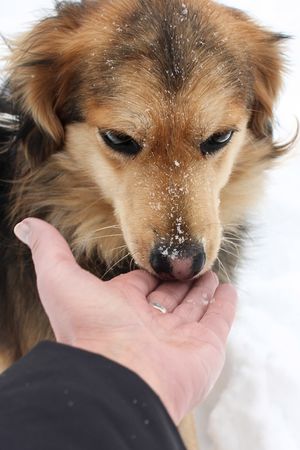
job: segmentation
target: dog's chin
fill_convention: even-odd
[[[160,274],[152,273],[153,275],[157,277],[163,281],[176,281],[183,282],[192,281],[197,279],[201,276],[202,276],[204,272],[202,274],[202,272],[192,277],[185,277],[184,275],[180,276],[180,275],[175,276],[170,274]]]
[[[188,278],[184,276],[177,275],[176,278],[174,275],[170,275],[166,273],[167,274],[162,273],[162,274],[155,275],[160,279],[164,281],[183,281],[181,282],[187,281],[191,281],[197,278],[198,278],[199,275],[197,275],[193,277],[188,277]]]
[[[195,275],[191,277],[187,277],[184,275],[179,273],[175,276],[171,274],[163,273],[157,273],[155,272],[151,269],[144,267],[140,266],[136,263],[135,262],[135,267],[131,270],[139,270],[137,269],[143,270],[154,276],[162,281],[181,282],[195,281],[196,280],[202,276],[207,272],[209,271],[209,268],[204,268],[202,271]]]

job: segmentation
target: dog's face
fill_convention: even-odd
[[[213,89],[209,86],[210,76],[204,72],[200,82],[198,78],[181,90],[181,95],[171,94],[165,90],[159,79],[147,83],[147,69],[140,67],[138,73],[118,78],[118,88],[123,88],[117,97],[101,108],[95,105],[88,107],[88,123],[71,126],[68,133],[68,148],[84,169],[89,171],[108,201],[113,207],[129,250],[138,265],[161,276],[172,276],[176,278],[190,278],[210,268],[216,259],[220,246],[222,231],[220,212],[220,195],[230,176],[235,159],[246,137],[247,114],[243,102],[237,100],[238,92],[234,85],[224,91],[223,79]]]
[[[223,229],[240,216],[232,211],[243,210],[244,203],[236,197],[237,206],[229,195],[239,171],[252,173],[256,165],[273,156],[270,123],[273,103],[279,87],[281,65],[277,47],[278,37],[257,27],[239,12],[203,0],[182,2],[175,0],[169,2],[136,0],[128,2],[114,1],[85,2],[62,9],[56,18],[42,24],[28,38],[28,45],[40,36],[36,59],[16,70],[13,80],[22,103],[53,142],[64,143],[64,149],[98,187],[102,197],[111,205],[129,251],[139,266],[164,278],[187,279],[199,275],[212,267],[220,249]],[[29,156],[35,160],[47,157],[34,155],[28,142]]]

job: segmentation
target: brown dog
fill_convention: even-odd
[[[12,361],[24,354],[41,339],[52,337],[52,333],[38,300],[33,269],[28,252],[13,238],[12,227],[26,216],[40,217],[54,224],[64,234],[81,265],[105,279],[138,266],[165,279],[189,279],[200,275],[213,267],[222,279],[232,278],[247,227],[247,214],[256,204],[262,192],[265,172],[290,146],[275,146],[272,136],[272,109],[281,84],[282,63],[280,45],[285,36],[271,33],[255,24],[242,12],[205,0],[113,0],[64,2],[57,8],[54,16],[45,19],[13,45],[7,86],[1,98],[1,152],[0,159],[1,197],[0,338],[2,354]]]

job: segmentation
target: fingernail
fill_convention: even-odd
[[[14,231],[15,234],[19,240],[20,240],[25,244],[29,246],[29,241],[30,227],[27,222],[23,221],[22,221],[15,226]]]

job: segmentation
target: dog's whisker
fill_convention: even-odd
[[[241,247],[243,244],[247,242],[247,241],[243,239],[240,239],[236,238],[238,239],[226,240],[227,241],[221,240],[232,245],[233,246]]]
[[[110,250],[111,258],[112,258],[112,262],[114,261],[122,256],[124,252],[128,252],[128,250],[127,245],[121,245],[123,246],[116,247]]]
[[[118,247],[113,248],[112,251],[119,250],[127,248],[127,245],[126,244]]]
[[[111,271],[121,262],[130,255],[130,252],[129,252],[122,257],[116,262],[108,269],[107,270],[102,276],[101,278],[104,279],[107,274]]]
[[[239,247],[239,243],[238,241],[234,239],[232,240],[228,238],[224,237],[222,238],[222,242],[223,242],[227,244],[229,244],[235,247]]]
[[[131,272],[134,265],[135,262],[133,257],[132,256],[130,263],[130,270]]]
[[[90,237],[89,238],[84,240],[86,243],[90,243],[99,240],[107,238],[116,237],[124,236],[122,235],[124,234],[112,234],[110,235],[102,235]],[[78,238],[73,241],[73,244],[77,245],[82,243],[82,238]]]
[[[91,237],[89,237],[86,241],[90,243],[91,242],[105,238],[114,237],[119,237],[124,235],[121,233],[117,233],[109,235],[100,235],[95,233],[98,232],[104,231],[110,229],[119,229],[121,228],[117,225],[112,225],[106,227],[95,229],[94,232],[95,235]],[[74,240],[74,244],[79,243],[82,241],[76,240]]]
[[[115,233],[117,234],[103,235],[97,235],[90,239],[99,239],[111,237],[119,237],[124,235],[121,233]]]
[[[224,265],[218,256],[217,259],[219,266],[221,270],[224,274],[226,277],[229,283],[230,281],[231,283],[231,280],[226,270]]]
[[[223,238],[227,238],[231,240],[238,240],[244,242],[248,241],[249,239],[253,239],[252,238],[249,234],[249,237],[245,238],[236,232],[230,232],[226,231],[224,234]]]
[[[115,259],[120,257],[124,251],[128,251],[127,246],[128,245],[121,245],[123,246],[114,247],[114,248],[110,250],[111,255],[116,254],[116,258],[113,259]]]
[[[229,245],[231,246],[238,250],[240,249],[241,245],[240,245],[236,242],[234,242],[228,239],[224,238],[222,239],[222,243],[226,243],[224,244]]]
[[[245,239],[240,236],[231,236],[229,237],[228,235],[228,238],[230,242],[234,242],[238,244],[238,245],[241,244],[245,244],[251,240],[249,239]]]
[[[109,225],[111,226],[107,226],[102,228],[95,229],[94,232],[98,232],[109,229],[113,228],[116,229],[121,229],[119,225]]]
[[[232,256],[239,257],[240,255],[240,247],[235,245],[228,248],[229,244],[227,242],[225,246],[221,245],[220,250],[221,251],[225,252],[223,253],[231,254]]]
[[[96,200],[88,205],[84,208],[83,209],[82,211],[85,212],[87,211],[99,202],[98,198],[97,200]]]
[[[223,247],[222,246],[220,250],[224,252],[224,253],[232,256],[236,258],[239,256],[239,252],[238,251],[235,253],[231,252],[227,249]]]

